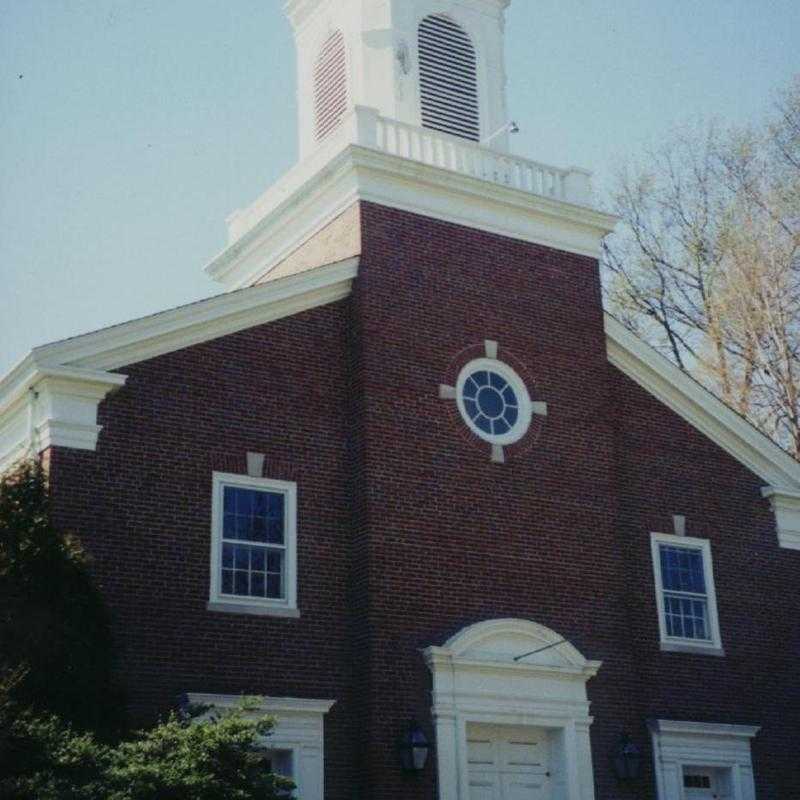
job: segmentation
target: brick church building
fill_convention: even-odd
[[[259,695],[278,724],[267,744],[273,768],[293,776],[300,800],[789,800],[800,797],[800,465],[602,310],[598,254],[616,219],[594,208],[587,171],[555,168],[509,154],[503,20],[509,0],[288,0],[298,53],[300,161],[253,204],[229,217],[229,245],[206,269],[224,290],[210,299],[35,349],[0,381],[0,470],[30,451],[40,452],[49,471],[56,522],[83,540],[113,615],[132,715],[146,723],[184,699],[228,705],[243,693]]]

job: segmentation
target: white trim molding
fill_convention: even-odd
[[[715,770],[725,785],[726,796],[730,800],[755,800],[755,789],[751,753],[751,741],[761,729],[756,726],[658,720],[652,720],[648,723],[652,740],[658,800],[685,800],[683,781],[685,767]]]
[[[34,352],[42,362],[67,364],[102,369],[115,369],[306,311],[348,297],[358,270],[359,258],[351,258],[234,292],[228,293],[74,338],[37,348]]]
[[[56,446],[94,451],[102,426],[97,424],[97,411],[100,401],[123,386],[128,378],[124,375],[89,369],[39,365],[36,359],[29,357],[12,372],[0,390],[0,473],[24,457],[33,456],[50,447]]]
[[[297,483],[243,475],[214,472],[212,478],[211,561],[208,610],[255,615],[290,617],[300,617],[297,602]],[[263,543],[263,551],[280,549],[282,597],[273,599],[223,593],[222,582],[223,561],[224,493],[228,487],[246,489],[280,495],[283,499],[283,542],[279,545]],[[261,542],[252,542],[248,545],[241,541],[244,547],[256,547]],[[267,572],[266,562],[261,571]]]
[[[776,526],[780,544],[783,548],[800,550],[800,491],[781,490],[770,486],[762,488],[762,495],[769,500],[771,507],[776,519]]]
[[[611,315],[605,314],[605,323],[608,361],[614,366],[737,460],[768,485],[763,492],[772,502],[779,542],[782,546],[800,550],[800,505],[794,502],[800,499],[800,464],[777,445],[666,358],[636,336]]]
[[[316,268],[241,291],[228,293],[185,306],[36,348],[0,380],[0,471],[4,471],[21,458],[52,446],[91,450],[96,449],[100,428],[97,424],[97,406],[109,394],[125,385],[126,375],[109,371],[344,299],[350,294],[358,269],[358,257]]]
[[[559,170],[507,156],[444,134],[408,125],[393,133],[388,128],[399,123],[380,117],[375,109],[356,107],[344,120],[339,131],[285,175],[250,206],[229,216],[230,245],[205,268],[208,275],[231,290],[256,283],[312,236],[356,202],[363,201],[595,258],[599,257],[602,239],[615,227],[618,218],[585,205],[588,189],[573,197],[574,170]],[[419,146],[405,152],[392,145],[419,135]],[[468,154],[449,156],[454,149],[468,148]],[[520,182],[520,174],[535,176]]]
[[[664,652],[683,652],[724,656],[720,630],[710,540],[655,532],[651,536],[651,550],[661,648]],[[696,598],[706,604],[706,620],[709,636],[708,640],[669,636],[666,624],[664,595],[665,591],[661,566],[660,547],[663,544],[678,548],[692,549],[700,552],[702,558],[705,588],[705,596]]]
[[[297,796],[303,800],[324,800],[324,718],[337,701],[296,698],[261,697],[258,707],[248,712],[253,715],[262,714],[274,717],[275,725],[272,732],[263,742],[265,749],[291,753],[292,773],[291,778],[297,786]],[[224,709],[236,708],[242,701],[242,696],[198,693],[187,693],[186,698],[189,704]]]
[[[470,800],[467,731],[469,724],[484,724],[527,727],[546,730],[552,755],[551,795],[554,800],[594,800],[594,784],[589,729],[592,722],[586,691],[586,682],[598,672],[602,662],[588,660],[559,634],[532,621],[517,619],[498,619],[469,626],[453,637],[442,647],[430,647],[422,651],[433,677],[432,711],[435,727],[440,800]]]

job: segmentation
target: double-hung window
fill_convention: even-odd
[[[215,610],[297,616],[296,590],[296,483],[220,473],[213,473],[211,574],[210,609]]]
[[[662,649],[666,650],[715,652],[721,655],[721,645],[710,546],[709,541],[682,536],[653,533],[651,539],[656,593]]]

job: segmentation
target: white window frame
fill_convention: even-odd
[[[493,445],[505,446],[513,444],[523,438],[529,429],[532,421],[533,408],[528,390],[523,380],[513,368],[504,362],[486,357],[472,360],[461,369],[456,384],[456,400],[458,409],[467,427],[479,438]],[[467,412],[463,394],[466,381],[475,371],[486,371],[495,373],[504,378],[518,398],[518,420],[507,433],[499,435],[488,434],[478,427]]]
[[[297,602],[297,483],[226,473],[214,472],[212,479],[211,569],[210,590],[208,610],[222,612],[290,617],[299,617]],[[221,594],[221,583],[224,499],[224,490],[227,486],[282,494],[285,499],[284,513],[285,559],[284,569],[285,581],[285,597],[281,599],[230,596]]]
[[[651,549],[660,638],[661,650],[667,652],[685,652],[724,655],[720,630],[710,540],[653,532],[651,536]],[[661,568],[660,549],[661,544],[671,546],[699,550],[702,555],[706,592],[707,611],[710,640],[706,641],[697,639],[669,636],[667,632],[664,597],[665,592]]]
[[[337,700],[272,697],[260,697],[258,707],[247,712],[246,716],[253,717],[267,715],[273,717],[275,725],[272,731],[262,742],[265,751],[275,751],[285,754],[291,761],[292,775],[288,777],[297,785],[294,795],[303,800],[325,800],[324,773],[324,720]],[[197,720],[202,720],[217,709],[238,708],[242,701],[241,695],[228,695],[197,693],[186,693],[186,700],[191,705],[210,706],[209,711]]]
[[[729,784],[728,800],[756,800],[754,774],[751,752],[751,742],[761,728],[756,726],[664,720],[651,720],[647,722],[651,733],[654,768],[658,800],[685,800],[687,794],[683,784],[686,770],[713,771],[718,775],[725,775]]]

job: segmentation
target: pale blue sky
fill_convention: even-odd
[[[0,0],[0,374],[33,346],[218,293],[201,269],[225,246],[225,215],[255,198],[296,160],[294,52],[280,0]],[[740,124],[768,112],[774,92],[800,70],[800,2],[785,0],[514,0],[508,16],[509,104],[523,132],[514,139],[514,151],[551,164],[585,166],[598,172],[601,186],[626,153],[636,155],[676,123],[705,114]]]

